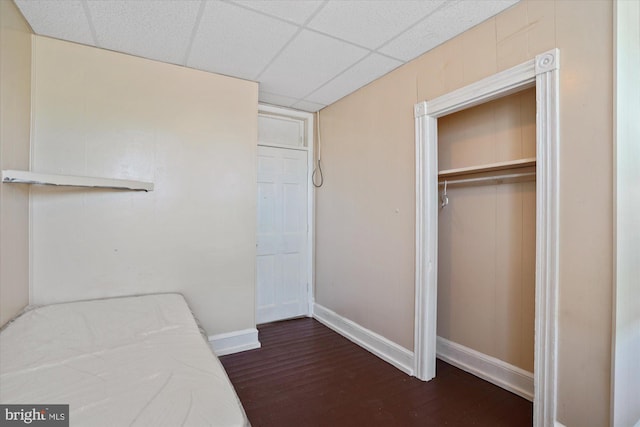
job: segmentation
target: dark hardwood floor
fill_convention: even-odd
[[[220,358],[235,388],[253,427],[344,426],[530,426],[532,422],[532,403],[513,394],[441,361],[437,360],[437,377],[429,382],[422,382],[407,375],[316,321],[305,318],[267,324],[258,327],[262,348]]]

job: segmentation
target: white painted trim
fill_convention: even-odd
[[[259,348],[261,348],[261,344],[258,339],[258,330],[253,328],[208,336],[209,345],[217,356],[221,356]]]
[[[640,427],[640,310],[638,304],[640,300],[640,288],[638,284],[640,269],[640,195],[637,189],[640,182],[640,127],[637,122],[640,114],[640,30],[640,2],[616,0],[614,4],[614,171],[614,256],[612,330],[610,405],[611,427]]]
[[[304,151],[308,151],[310,150],[306,147],[301,147],[291,146],[280,144],[264,143],[260,143],[259,141],[258,146],[274,148],[287,149],[291,150]]]
[[[437,357],[446,362],[514,393],[530,401],[533,401],[534,393],[534,383],[533,373],[529,372],[491,356],[482,353],[462,345],[438,336],[437,339]]]
[[[533,86],[535,82],[536,70],[535,60],[531,60],[521,64],[441,96],[430,101],[426,102],[426,107],[425,114],[436,118],[444,116],[479,105],[524,89]]]
[[[35,184],[61,186],[104,188],[139,191],[152,191],[154,188],[154,183],[131,180],[82,176],[50,174],[19,170],[2,170],[2,183]]]
[[[301,120],[305,121],[305,128],[307,143],[305,148],[308,152],[307,159],[307,264],[307,311],[306,316],[313,317],[315,265],[315,188],[312,181],[312,175],[314,167],[314,149],[315,145],[314,136],[314,122],[315,114],[261,103],[258,106],[258,114],[266,114]],[[287,147],[283,146],[275,148],[292,149],[300,149],[303,147]]]
[[[536,157],[532,158],[527,158],[502,162],[459,168],[444,170],[439,171],[438,176],[441,179],[474,173],[488,172],[523,168],[534,167],[536,163]]]
[[[540,71],[536,76],[536,149],[537,155],[536,174],[536,277],[534,381],[535,386],[534,407],[534,426],[554,426],[556,414],[557,371],[557,323],[559,232],[559,188],[560,184],[559,157],[559,53],[557,49],[549,53],[536,56],[536,64],[548,63],[554,66],[549,68],[536,67],[536,72]],[[551,55],[555,58],[552,62],[547,57]]]
[[[437,291],[437,231],[438,211],[437,118],[481,104],[535,85],[537,114],[536,141],[537,154],[536,171],[536,296],[534,392],[534,426],[554,426],[556,407],[557,307],[559,220],[558,190],[559,186],[559,49],[553,49],[527,62],[432,100],[419,103],[415,105],[416,158],[416,291],[414,359],[416,376],[423,380],[431,380],[435,375]]]
[[[435,360],[436,350],[437,300],[437,252],[438,230],[437,213],[433,215],[432,208],[438,205],[433,202],[438,200],[438,187],[437,144],[427,144],[426,141],[433,141],[437,136],[437,119],[426,115],[426,102],[416,105],[416,114],[423,114],[416,117],[416,270],[414,346],[414,373],[419,379],[428,381],[434,378],[436,374]]]
[[[34,141],[36,140],[35,111],[37,87],[37,79],[36,70],[37,44],[38,36],[31,34],[31,77],[30,114],[30,132],[29,155],[29,170],[33,170],[35,162],[35,158]],[[28,207],[29,215],[28,222],[29,220],[28,251],[29,260],[28,268],[29,304],[32,304],[34,300],[34,286],[33,282],[34,272],[34,265],[33,234],[33,193],[29,186]]]
[[[314,306],[314,313],[313,317],[328,327],[401,370],[409,375],[413,375],[413,353],[401,346],[374,332],[369,330],[358,324],[350,320],[345,318],[331,310],[316,303]]]
[[[554,427],[566,427],[565,425],[557,421],[555,421]]]
[[[314,114],[309,112],[267,104],[259,103],[258,106],[258,113],[268,114],[272,115],[279,116],[286,118],[291,118],[301,120],[306,120],[313,119]]]

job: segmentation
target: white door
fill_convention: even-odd
[[[307,314],[307,181],[307,151],[293,149],[258,146],[257,259],[257,320],[258,324]]]

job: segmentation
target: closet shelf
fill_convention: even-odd
[[[116,179],[66,175],[48,174],[16,170],[2,170],[2,183],[9,183],[33,184],[63,186],[103,188],[138,191],[152,191],[155,185],[151,182],[147,182],[131,180]]]
[[[527,158],[515,160],[482,165],[460,168],[443,170],[438,173],[438,178],[442,179],[477,173],[490,172],[504,170],[516,169],[532,167],[536,165],[536,157],[532,158]]]

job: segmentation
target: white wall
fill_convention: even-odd
[[[640,426],[640,123],[638,119],[640,115],[640,54],[640,2],[616,1],[616,119],[615,129],[616,133],[616,194],[615,198],[616,220],[616,265],[614,325],[613,329],[612,418],[614,427]]]
[[[30,70],[31,66],[31,30],[12,1],[0,1],[0,168],[5,169],[29,169],[30,112],[31,88]],[[6,323],[28,304],[29,295],[28,274],[29,186],[0,183],[0,326]]]
[[[257,84],[236,79],[42,37],[35,37],[32,160],[33,171],[154,181],[155,191],[147,193],[108,190],[32,187],[32,303],[40,304],[84,299],[157,292],[182,292],[209,335],[254,327],[256,188],[255,164],[257,133]]]

